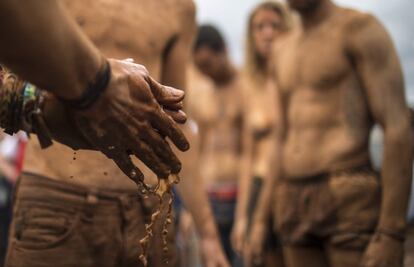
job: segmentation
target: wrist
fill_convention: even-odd
[[[201,229],[200,230],[199,234],[201,238],[201,239],[206,240],[217,240],[218,236],[217,230],[214,224],[210,223],[206,223],[204,227]]]
[[[376,229],[376,235],[383,235],[388,237],[392,239],[403,243],[404,241],[405,243],[405,235],[406,235],[405,231],[396,231],[391,229],[380,227]]]
[[[70,100],[79,98],[83,95],[90,84],[95,79],[97,74],[102,68],[102,66],[106,60],[101,54],[97,51],[92,52],[88,51],[88,54],[78,55],[72,60],[76,62],[72,65],[69,65],[67,70],[69,73],[67,78],[65,75],[65,82],[59,82],[60,86],[55,85],[53,92],[58,98]]]
[[[382,215],[376,228],[377,229],[383,229],[383,230],[392,232],[397,233],[400,235],[405,235],[407,228],[407,221],[405,215],[403,216],[390,215],[386,216]]]
[[[107,88],[110,81],[111,75],[111,69],[108,60],[104,59],[101,64],[99,69],[96,73],[94,78],[89,81],[87,85],[85,90],[83,91],[81,95],[75,98],[70,98],[58,97],[60,101],[68,107],[74,110],[83,110],[87,109],[93,105],[99,98],[104,92]]]

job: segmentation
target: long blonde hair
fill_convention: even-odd
[[[291,14],[288,8],[285,4],[280,1],[274,0],[268,0],[261,3],[253,9],[249,16],[247,27],[247,34],[245,50],[244,77],[248,79],[249,82],[258,83],[263,83],[265,80],[267,75],[266,70],[263,69],[262,62],[260,61],[260,57],[256,50],[253,35],[253,20],[258,11],[265,9],[269,9],[274,11],[276,13],[282,18],[283,28],[284,31],[289,31],[292,27],[292,21]]]

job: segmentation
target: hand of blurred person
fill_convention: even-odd
[[[210,237],[205,237],[200,239],[200,246],[201,254],[203,265],[205,267],[229,267],[231,266],[227,260],[220,243],[217,238]]]
[[[395,239],[383,234],[376,234],[372,239],[366,250],[364,255],[362,261],[361,267],[399,267],[403,266],[404,244],[401,240]]]
[[[167,178],[170,173],[178,173],[181,168],[181,163],[171,149],[165,138],[169,138],[182,152],[189,148],[189,144],[176,122],[185,123],[186,115],[181,111],[184,94],[181,90],[161,85],[151,78],[145,67],[126,60],[109,59],[111,77],[107,88],[92,106],[83,111],[70,110],[79,131],[93,148],[101,151],[115,162],[122,171],[132,179],[137,182],[143,178],[141,171],[132,163],[130,155],[135,155],[160,178]]]
[[[232,230],[231,236],[231,240],[233,248],[237,254],[242,255],[246,237],[247,231],[247,223],[245,219],[239,219],[237,220],[236,220]]]
[[[243,251],[243,256],[245,267],[250,267],[259,265],[263,264],[264,260],[263,251],[264,253],[264,244],[266,229],[266,225],[262,222],[254,222],[250,233],[247,241],[246,239],[245,245]]]

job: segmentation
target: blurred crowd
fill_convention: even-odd
[[[179,266],[186,267],[266,266],[273,267],[285,266],[281,239],[275,226],[274,217],[266,219],[261,259],[253,259],[250,237],[259,203],[267,182],[274,174],[271,161],[277,161],[274,152],[278,120],[277,85],[271,77],[274,73],[274,49],[292,34],[300,24],[298,15],[288,8],[287,4],[277,1],[265,1],[258,4],[246,19],[245,58],[242,66],[237,66],[231,62],[226,42],[219,28],[211,24],[198,25],[191,51],[191,62],[188,68],[186,95],[184,106],[189,119],[184,129],[192,146],[189,154],[180,154],[183,164],[182,178],[193,182],[174,191],[175,197],[174,210],[176,221],[172,239],[178,250]],[[27,140],[24,133],[11,136],[3,135],[0,146],[0,267],[5,258],[12,212],[12,203],[14,188],[18,184],[21,170],[25,170],[24,153]],[[55,169],[46,173],[77,178],[99,168],[99,176],[109,176],[116,172],[99,167],[103,159],[86,154],[82,156],[71,151],[62,150]],[[405,267],[414,267],[414,198],[411,198],[407,219],[409,225],[405,242]],[[383,136],[381,127],[377,127],[371,132],[370,147],[372,165],[376,172],[381,172],[383,149]],[[36,158],[41,155],[38,148],[30,148],[27,152],[27,159],[30,171],[45,168]],[[86,199],[91,206],[96,205],[95,198],[100,199],[101,193],[97,191]],[[207,197],[209,208],[204,212],[198,203],[203,203],[202,194]],[[125,212],[123,220],[128,221],[128,199],[120,212]],[[154,206],[140,199],[140,209],[150,209]],[[214,219],[214,230],[206,230],[208,222]],[[108,229],[101,229],[95,236],[103,236]],[[211,233],[215,241],[210,242],[205,233]],[[414,141],[414,115],[411,134]],[[75,164],[85,164],[83,168],[76,169]],[[82,26],[83,18],[78,15],[77,20]],[[101,242],[113,242],[109,236]],[[81,12],[80,6],[75,6],[74,11]],[[65,257],[79,257],[68,253]],[[32,242],[45,242],[41,238]],[[139,246],[136,242],[126,246]],[[150,249],[162,250],[161,246]],[[215,256],[223,260],[212,260]],[[102,34],[98,29],[94,34]],[[85,226],[82,231],[89,232]],[[96,239],[94,245],[101,241]],[[22,186],[21,192],[26,192]],[[274,205],[269,201],[268,206]]]

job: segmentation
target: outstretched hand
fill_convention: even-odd
[[[145,67],[128,61],[111,60],[109,60],[112,72],[108,87],[93,106],[85,111],[73,111],[73,115],[80,131],[88,142],[114,161],[123,172],[136,182],[142,181],[144,175],[131,161],[130,155],[135,155],[160,178],[168,178],[170,173],[178,173],[181,169],[181,164],[165,139],[167,136],[181,152],[186,150],[190,147],[188,142],[175,121],[185,123],[186,115],[180,110],[184,96],[183,92],[174,88],[161,85],[151,78]]]
[[[109,61],[112,73],[108,87],[93,105],[84,111],[78,111],[64,108],[52,95],[46,100],[44,113],[48,124],[55,139],[76,149],[82,148],[99,150],[114,161],[123,172],[137,183],[143,181],[143,173],[132,163],[131,155],[137,157],[146,165],[160,178],[167,178],[172,173],[178,173],[181,169],[181,163],[166,140],[167,136],[177,148],[185,152],[189,147],[189,143],[177,124],[186,122],[186,115],[181,111],[184,92],[174,88],[161,85],[152,78],[144,66],[135,64],[129,60],[118,60],[110,59]],[[54,114],[66,114],[68,119],[63,124]]]

